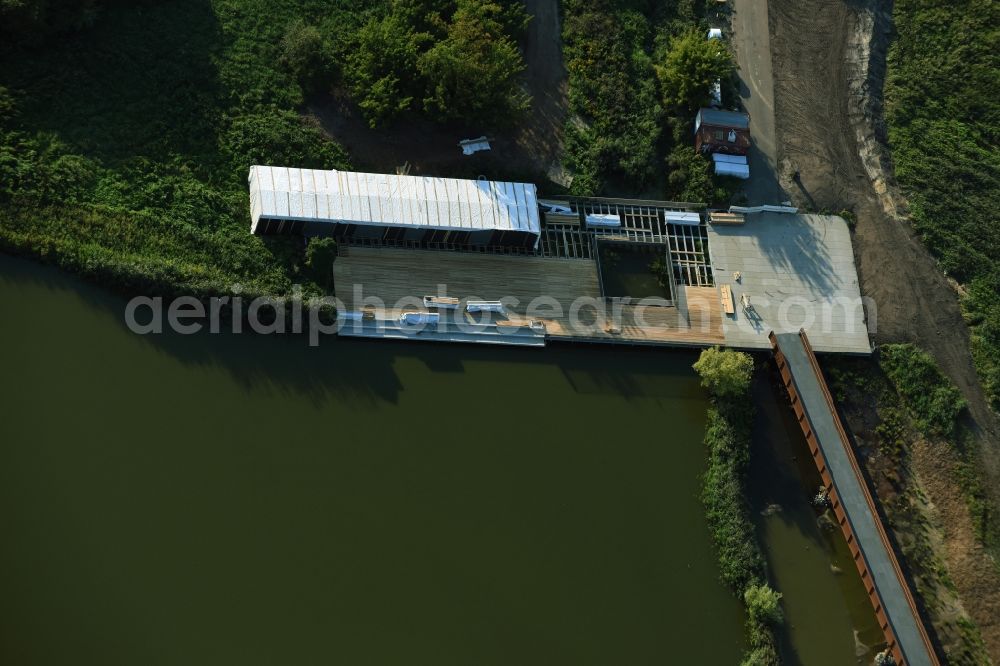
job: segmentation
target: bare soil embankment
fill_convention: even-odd
[[[881,94],[891,19],[889,3],[873,0],[768,0],[774,86],[778,180],[798,205],[814,209],[851,210],[857,220],[854,241],[862,294],[873,299],[878,309],[869,313],[876,342],[913,342],[931,353],[947,376],[959,387],[970,406],[971,427],[980,436],[984,485],[996,491],[1000,486],[1000,429],[978,382],[969,351],[969,332],[960,313],[957,289],[944,276],[905,220],[905,203],[894,187],[881,117]],[[979,625],[993,660],[1000,662],[1000,625],[997,621],[997,574],[990,556],[976,544],[964,502],[953,502],[957,483],[950,465],[919,464],[918,478],[934,505],[933,521],[944,528],[949,540],[942,554],[969,614]]]

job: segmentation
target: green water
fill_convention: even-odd
[[[754,423],[749,490],[759,536],[764,546],[773,583],[784,594],[783,607],[787,620],[784,632],[786,665],[793,666],[852,664],[873,664],[875,653],[884,647],[884,638],[842,533],[810,504],[810,498],[820,487],[821,481],[800,428],[789,405],[781,399],[777,377],[772,368],[771,377],[764,373],[757,376],[753,391],[757,410]]]
[[[297,339],[247,335],[135,336],[122,323],[123,302],[51,270],[0,257],[2,381],[0,432],[0,662],[8,664],[498,664],[734,664],[743,650],[742,609],[719,580],[698,495],[706,399],[690,369],[693,354],[574,346],[527,350],[328,340],[316,350]]]
[[[50,269],[0,256],[1,350],[4,382],[0,382],[0,664],[315,664],[544,665],[737,664],[744,646],[742,608],[720,581],[698,493],[706,455],[701,441],[707,404],[686,352],[574,346],[530,350],[327,340],[317,349],[294,337],[242,335],[136,336],[123,326],[123,300]],[[837,666],[853,662],[855,627],[867,638],[874,622],[854,570],[832,575],[838,540],[822,535],[806,502],[809,468],[794,462],[795,433],[782,418],[780,396],[758,386],[752,502],[790,624],[786,649],[789,663]],[[770,502],[781,502],[784,510],[765,518],[757,513]]]
[[[665,249],[663,245],[630,247],[627,243],[599,242],[601,274],[604,295],[610,297],[629,297],[639,299],[650,297],[671,299],[670,290],[660,283],[655,268],[656,260],[663,260]]]

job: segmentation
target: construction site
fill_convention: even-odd
[[[536,199],[535,185],[262,167],[254,167],[250,180],[255,233],[309,233],[337,238],[339,255],[333,266],[343,336],[541,346],[550,340],[702,347],[718,345],[742,349],[768,349],[768,333],[808,330],[818,352],[868,354],[871,348],[847,224],[839,217],[803,214],[788,206],[733,207],[728,211],[705,211],[703,205],[661,201],[594,198]]]

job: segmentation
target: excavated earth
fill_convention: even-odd
[[[854,242],[862,294],[876,303],[868,314],[876,343],[913,342],[932,354],[946,375],[959,387],[969,404],[969,424],[978,435],[984,485],[996,494],[1000,486],[1000,428],[980,386],[969,351],[969,331],[960,313],[958,287],[945,277],[907,222],[905,202],[892,178],[892,169],[881,111],[886,49],[891,31],[891,3],[881,0],[770,0],[767,4],[773,74],[777,181],[796,204],[816,210],[851,211],[856,219]],[[996,565],[974,537],[972,525],[951,465],[933,464],[933,453],[923,448],[916,451],[917,475],[935,508],[933,519],[947,534],[947,546],[942,554],[967,612],[979,627],[993,661],[1000,664],[1000,589]],[[993,506],[1000,506],[1000,497],[993,496]]]

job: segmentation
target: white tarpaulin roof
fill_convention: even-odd
[[[688,212],[666,211],[665,214],[665,219],[667,223],[691,226],[696,226],[700,224],[701,220],[700,215],[696,212]]]
[[[743,155],[730,155],[719,153],[715,153],[711,155],[714,162],[722,162],[746,165],[747,163],[747,157]]]
[[[725,162],[715,162],[715,175],[731,176],[742,179],[748,179],[750,174],[748,165],[742,164],[737,164]]]
[[[732,176],[743,179],[749,178],[749,169],[746,156],[727,155],[716,153],[712,155],[715,166],[715,171],[716,175],[721,175]]]
[[[427,229],[524,231],[539,235],[540,227],[535,184],[350,172],[262,166],[251,166],[249,176],[252,231],[261,218],[298,220],[386,226],[422,227]]]

